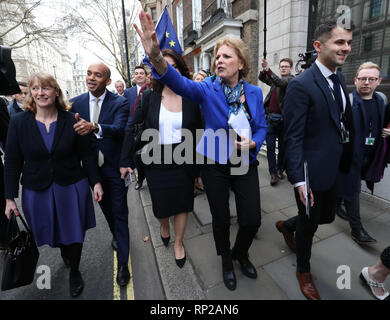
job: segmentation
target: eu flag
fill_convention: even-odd
[[[156,34],[159,41],[160,47],[161,50],[169,48],[174,50],[182,56],[182,50],[178,40],[178,38],[173,26],[172,22],[167,10],[166,6],[157,24],[156,29]],[[142,62],[151,66],[149,60],[147,55]]]

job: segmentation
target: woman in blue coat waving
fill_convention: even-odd
[[[236,37],[229,37],[219,40],[214,47],[214,57],[211,68],[216,75],[208,78],[199,83],[187,79],[179,74],[162,57],[152,20],[149,14],[141,11],[140,18],[142,30],[134,25],[140,37],[145,50],[153,65],[153,77],[161,81],[176,93],[201,105],[205,121],[205,132],[197,147],[197,151],[205,156],[207,164],[202,166],[201,173],[212,216],[213,231],[217,253],[222,257],[223,280],[228,289],[235,290],[236,286],[236,278],[233,265],[233,260],[238,260],[243,274],[253,279],[257,277],[256,269],[249,260],[248,252],[261,221],[259,184],[256,157],[265,138],[267,128],[264,112],[262,90],[257,87],[249,84],[243,79],[249,73],[249,52],[242,40]],[[234,192],[236,203],[239,229],[233,248],[230,248],[230,227],[229,194],[230,189]],[[242,135],[233,134],[233,129]]]

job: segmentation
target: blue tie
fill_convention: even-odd
[[[343,106],[343,102],[341,92],[341,84],[339,79],[337,75],[335,74],[333,74],[328,77],[333,81],[334,86],[333,87],[333,93],[336,101],[339,106],[341,114],[344,110]]]

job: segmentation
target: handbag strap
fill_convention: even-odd
[[[15,213],[13,210],[11,213],[10,219],[8,223],[7,230],[7,238],[10,240],[13,235],[17,235],[20,233],[20,229],[17,222],[17,218],[19,218],[21,220],[24,227],[28,233],[31,233],[31,231],[27,224],[23,218],[19,213]]]

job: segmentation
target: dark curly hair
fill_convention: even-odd
[[[182,76],[187,77],[185,78],[191,79],[190,73],[188,67],[185,62],[182,56],[172,49],[165,49],[161,51],[163,57],[168,56],[172,58],[175,61],[176,67],[180,72]],[[164,85],[163,83],[158,80],[154,79],[153,79],[151,84],[153,91],[160,95],[161,95]]]

